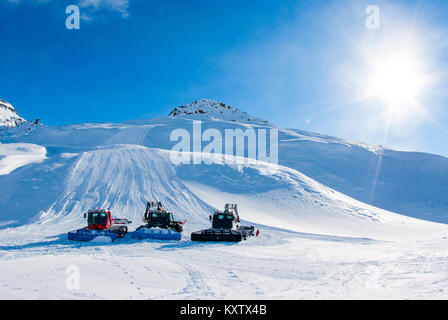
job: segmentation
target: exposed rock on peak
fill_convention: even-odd
[[[12,105],[5,101],[0,99],[0,127],[16,127],[26,122],[26,120],[19,116],[16,110]]]
[[[172,117],[202,120],[220,120],[238,122],[250,122],[267,124],[268,121],[252,116],[250,114],[241,111],[222,102],[213,101],[213,100],[202,99],[191,103],[189,105],[176,107],[170,112],[169,116]]]

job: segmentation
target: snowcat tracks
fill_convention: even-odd
[[[239,242],[243,240],[243,235],[239,232],[232,230],[209,229],[191,233],[191,241],[210,242]]]

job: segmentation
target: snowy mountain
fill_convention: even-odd
[[[26,120],[19,116],[16,110],[12,105],[7,102],[3,100],[0,100],[0,127],[16,127],[26,122]]]
[[[174,164],[171,159],[174,142],[169,137],[176,128],[192,133],[193,120],[201,119],[203,132],[211,127],[222,133],[225,129],[276,128],[267,122],[217,102],[202,100],[172,111],[166,118],[129,121],[121,123],[84,124],[53,127],[42,126],[26,133],[0,135],[0,258],[5,262],[0,265],[0,297],[117,298],[219,298],[349,298],[446,297],[448,254],[437,249],[448,244],[448,225],[434,222],[447,220],[448,204],[445,199],[448,174],[448,159],[434,155],[401,152],[302,131],[279,129],[279,166],[258,160],[241,165],[231,161],[220,164],[207,164],[210,154],[202,153],[200,164]],[[160,200],[181,221],[188,219],[181,243],[139,242],[128,239],[114,245],[74,244],[66,241],[66,232],[85,226],[83,213],[90,208],[109,208],[114,216],[132,219],[131,231],[140,225],[146,200]],[[241,218],[261,230],[260,237],[236,245],[192,243],[189,239],[190,232],[209,227],[208,215],[229,202],[239,204]],[[78,265],[82,270],[83,287],[78,291],[68,291],[63,288],[66,265]],[[417,273],[428,268],[434,271],[421,279]],[[237,160],[235,155],[224,155],[231,160]],[[92,283],[109,283],[103,286],[93,286]],[[45,286],[38,282],[45,278]]]
[[[180,106],[173,109],[169,115],[171,117],[184,119],[207,120],[214,120],[238,122],[269,123],[268,121],[252,116],[235,108],[220,102],[204,99],[190,103],[186,106]]]
[[[448,200],[445,196],[448,192],[448,159],[440,156],[422,153],[396,151],[373,145],[347,141],[342,139],[296,130],[279,129],[279,164],[298,171],[322,184],[362,202],[390,211],[417,218],[439,222],[448,222]],[[119,144],[133,144],[153,148],[171,150],[174,144],[170,139],[170,134],[176,129],[182,128],[192,133],[192,120],[186,116],[197,117],[193,115],[185,115],[179,118],[171,116],[166,118],[129,121],[117,124],[85,124],[56,127],[41,127],[26,135],[18,133],[14,136],[0,136],[0,141],[20,143],[24,142],[43,146],[60,147],[75,151]],[[224,135],[225,128],[246,130],[248,125],[254,128],[268,128],[273,126],[263,123],[223,121],[213,117],[213,120],[202,120],[202,131],[212,128],[219,130]]]
[[[448,223],[448,184],[448,158],[436,155],[416,152],[404,152],[373,145],[348,141],[342,139],[296,130],[281,130],[279,134],[279,160],[282,165],[293,168],[329,187],[365,203],[394,212],[417,218],[440,222]]]

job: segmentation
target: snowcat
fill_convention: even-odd
[[[186,222],[186,220],[183,222],[175,221],[171,212],[162,208],[161,202],[149,202],[148,200],[144,217],[144,222],[145,224],[137,228],[132,234],[132,238],[140,240],[143,239],[168,240],[181,240],[181,236],[183,231],[183,226]]]
[[[103,240],[115,242],[116,240],[124,237],[128,231],[127,225],[133,222],[126,219],[113,219],[109,210],[98,209],[94,210],[90,210],[84,214],[84,218],[87,219],[88,226],[78,230],[72,231],[68,233],[68,240],[79,241],[90,241],[94,239],[98,240]]]
[[[250,236],[255,236],[254,232],[255,228],[252,226],[240,226],[240,220],[236,204],[226,204],[224,212],[218,210],[218,211],[211,216],[209,218],[212,223],[212,228],[200,231],[194,232],[191,235],[191,241],[201,241],[205,242],[212,241],[217,241],[238,242],[246,239]],[[258,229],[256,234],[258,237]]]

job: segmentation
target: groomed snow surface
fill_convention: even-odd
[[[25,165],[36,162],[40,162],[45,159],[46,151],[45,147],[40,146],[32,144],[16,143],[4,144],[0,143],[0,175],[8,174],[14,170]]]
[[[415,198],[416,208],[410,215],[399,214],[364,203],[325,185],[302,172],[302,168],[313,174],[311,152],[305,153],[309,158],[304,162],[304,148],[311,150],[321,146],[324,160],[330,153],[333,160],[320,165],[338,174],[339,162],[347,156],[346,150],[339,154],[340,146],[351,148],[353,157],[371,155],[376,159],[381,148],[331,139],[327,137],[285,130],[280,133],[280,166],[258,161],[243,165],[172,164],[169,133],[175,128],[191,129],[191,121],[171,118],[136,121],[119,124],[91,124],[42,128],[22,137],[3,139],[0,145],[4,157],[12,164],[0,178],[0,298],[7,299],[380,299],[447,299],[448,293],[448,225],[440,223],[438,214],[432,221],[416,219],[424,203]],[[181,242],[142,241],[132,240],[130,235],[115,243],[77,243],[66,240],[66,232],[86,226],[82,214],[90,208],[109,208],[114,217],[132,219],[131,231],[141,225],[146,200],[161,200],[179,221],[187,220]],[[189,240],[191,232],[210,227],[208,216],[217,209],[223,209],[224,203],[238,203],[243,224],[250,224],[261,230],[259,236],[240,243],[194,243]],[[74,266],[79,272],[79,289],[66,286]],[[212,118],[204,126],[228,128],[229,122]],[[254,124],[231,122],[233,126],[248,127]],[[28,162],[13,160],[19,156],[27,157]],[[379,198],[380,202],[387,206],[387,199]],[[342,181],[341,175],[332,180]]]

